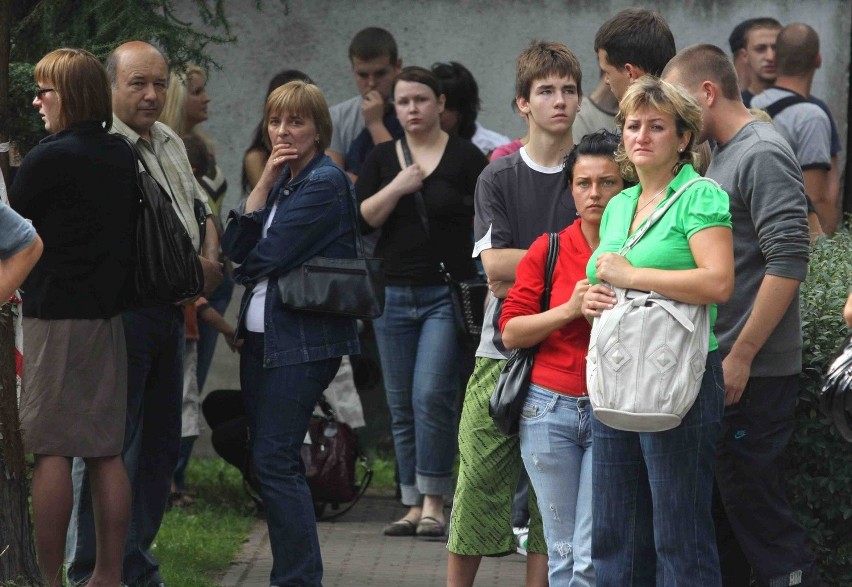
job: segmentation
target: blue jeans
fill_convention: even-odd
[[[589,587],[595,585],[595,575],[591,557],[592,511],[592,467],[591,406],[588,397],[577,398],[552,392],[531,383],[521,415],[519,430],[521,454],[530,480],[537,496],[548,553],[549,584],[554,586]]]
[[[197,348],[198,355],[197,372],[199,393],[203,393],[206,380],[212,361],[215,349],[220,333],[212,326],[199,319],[198,324],[199,336]],[[223,281],[208,299],[209,305],[223,316],[231,300],[234,288],[233,279],[226,270],[223,274]]]
[[[181,410],[183,379],[184,322],[182,307],[158,306],[151,308],[125,312],[123,316],[128,356],[128,389],[125,439],[122,457],[128,474],[132,491],[132,508],[123,566],[123,582],[129,585],[156,585],[162,581],[157,560],[149,550],[159,530],[170,492],[170,485],[178,457],[181,432]],[[73,469],[75,508],[69,525],[66,555],[69,560],[68,577],[72,583],[85,582],[93,573],[95,561],[95,536],[91,497],[84,461],[75,458]]]
[[[594,419],[592,425],[594,451],[593,458],[593,514],[592,555],[598,587],[648,586],[667,587],[694,585],[705,587],[721,586],[721,581],[711,509],[715,453],[724,405],[724,382],[718,350],[708,354],[701,387],[697,399],[679,426],[668,431],[640,433],[615,430]]]
[[[383,373],[399,473],[402,503],[411,506],[419,504],[423,495],[445,495],[453,492],[453,467],[457,443],[457,399],[459,392],[459,366],[462,347],[456,332],[451,298],[448,285],[435,286],[387,286],[384,314],[373,322]]]
[[[252,459],[266,513],[273,560],[269,584],[275,586],[321,587],[323,569],[312,497],[305,478],[305,468],[301,456],[301,449],[314,407],[338,370],[341,359],[336,357],[305,363],[269,368],[263,367],[264,345],[263,334],[247,332],[240,356],[240,378],[250,431]]]

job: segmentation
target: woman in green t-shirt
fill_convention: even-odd
[[[678,427],[662,432],[632,432],[614,429],[595,419],[593,423],[593,517],[592,550],[598,585],[701,585],[707,587],[721,585],[711,508],[715,446],[724,405],[724,386],[718,346],[712,332],[716,303],[726,301],[733,289],[734,273],[731,219],[727,194],[707,181],[692,185],[625,256],[618,254],[628,237],[641,226],[652,212],[689,180],[698,177],[693,167],[693,148],[701,131],[701,111],[695,99],[674,86],[647,75],[631,85],[622,99],[616,120],[622,131],[622,141],[615,156],[626,177],[638,179],[639,184],[618,194],[605,210],[600,227],[600,245],[589,261],[586,273],[593,284],[584,300],[584,313],[591,319],[615,304],[615,296],[601,282],[624,288],[657,292],[675,300],[695,304],[711,304],[710,350],[698,398]]]

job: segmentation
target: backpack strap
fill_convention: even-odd
[[[807,99],[798,94],[794,94],[776,101],[764,109],[770,117],[774,119],[778,114],[788,107],[796,104],[809,102]]]

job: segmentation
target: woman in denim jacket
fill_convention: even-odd
[[[243,340],[240,374],[252,441],[252,458],[266,511],[273,557],[270,585],[321,586],[322,566],[312,499],[305,477],[300,451],[314,406],[335,375],[343,355],[360,352],[355,319],[283,308],[277,286],[278,278],[315,256],[355,258],[354,193],[347,176],[323,154],[333,131],[327,104],[317,86],[296,80],[276,89],[267,100],[264,119],[273,149],[261,177],[248,198],[243,212],[233,211],[222,241],[225,253],[240,266],[235,271],[235,280],[246,287],[240,310],[238,337]]]

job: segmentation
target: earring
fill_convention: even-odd
[[[681,153],[685,150],[682,147],[678,149],[678,152],[682,152]]]

